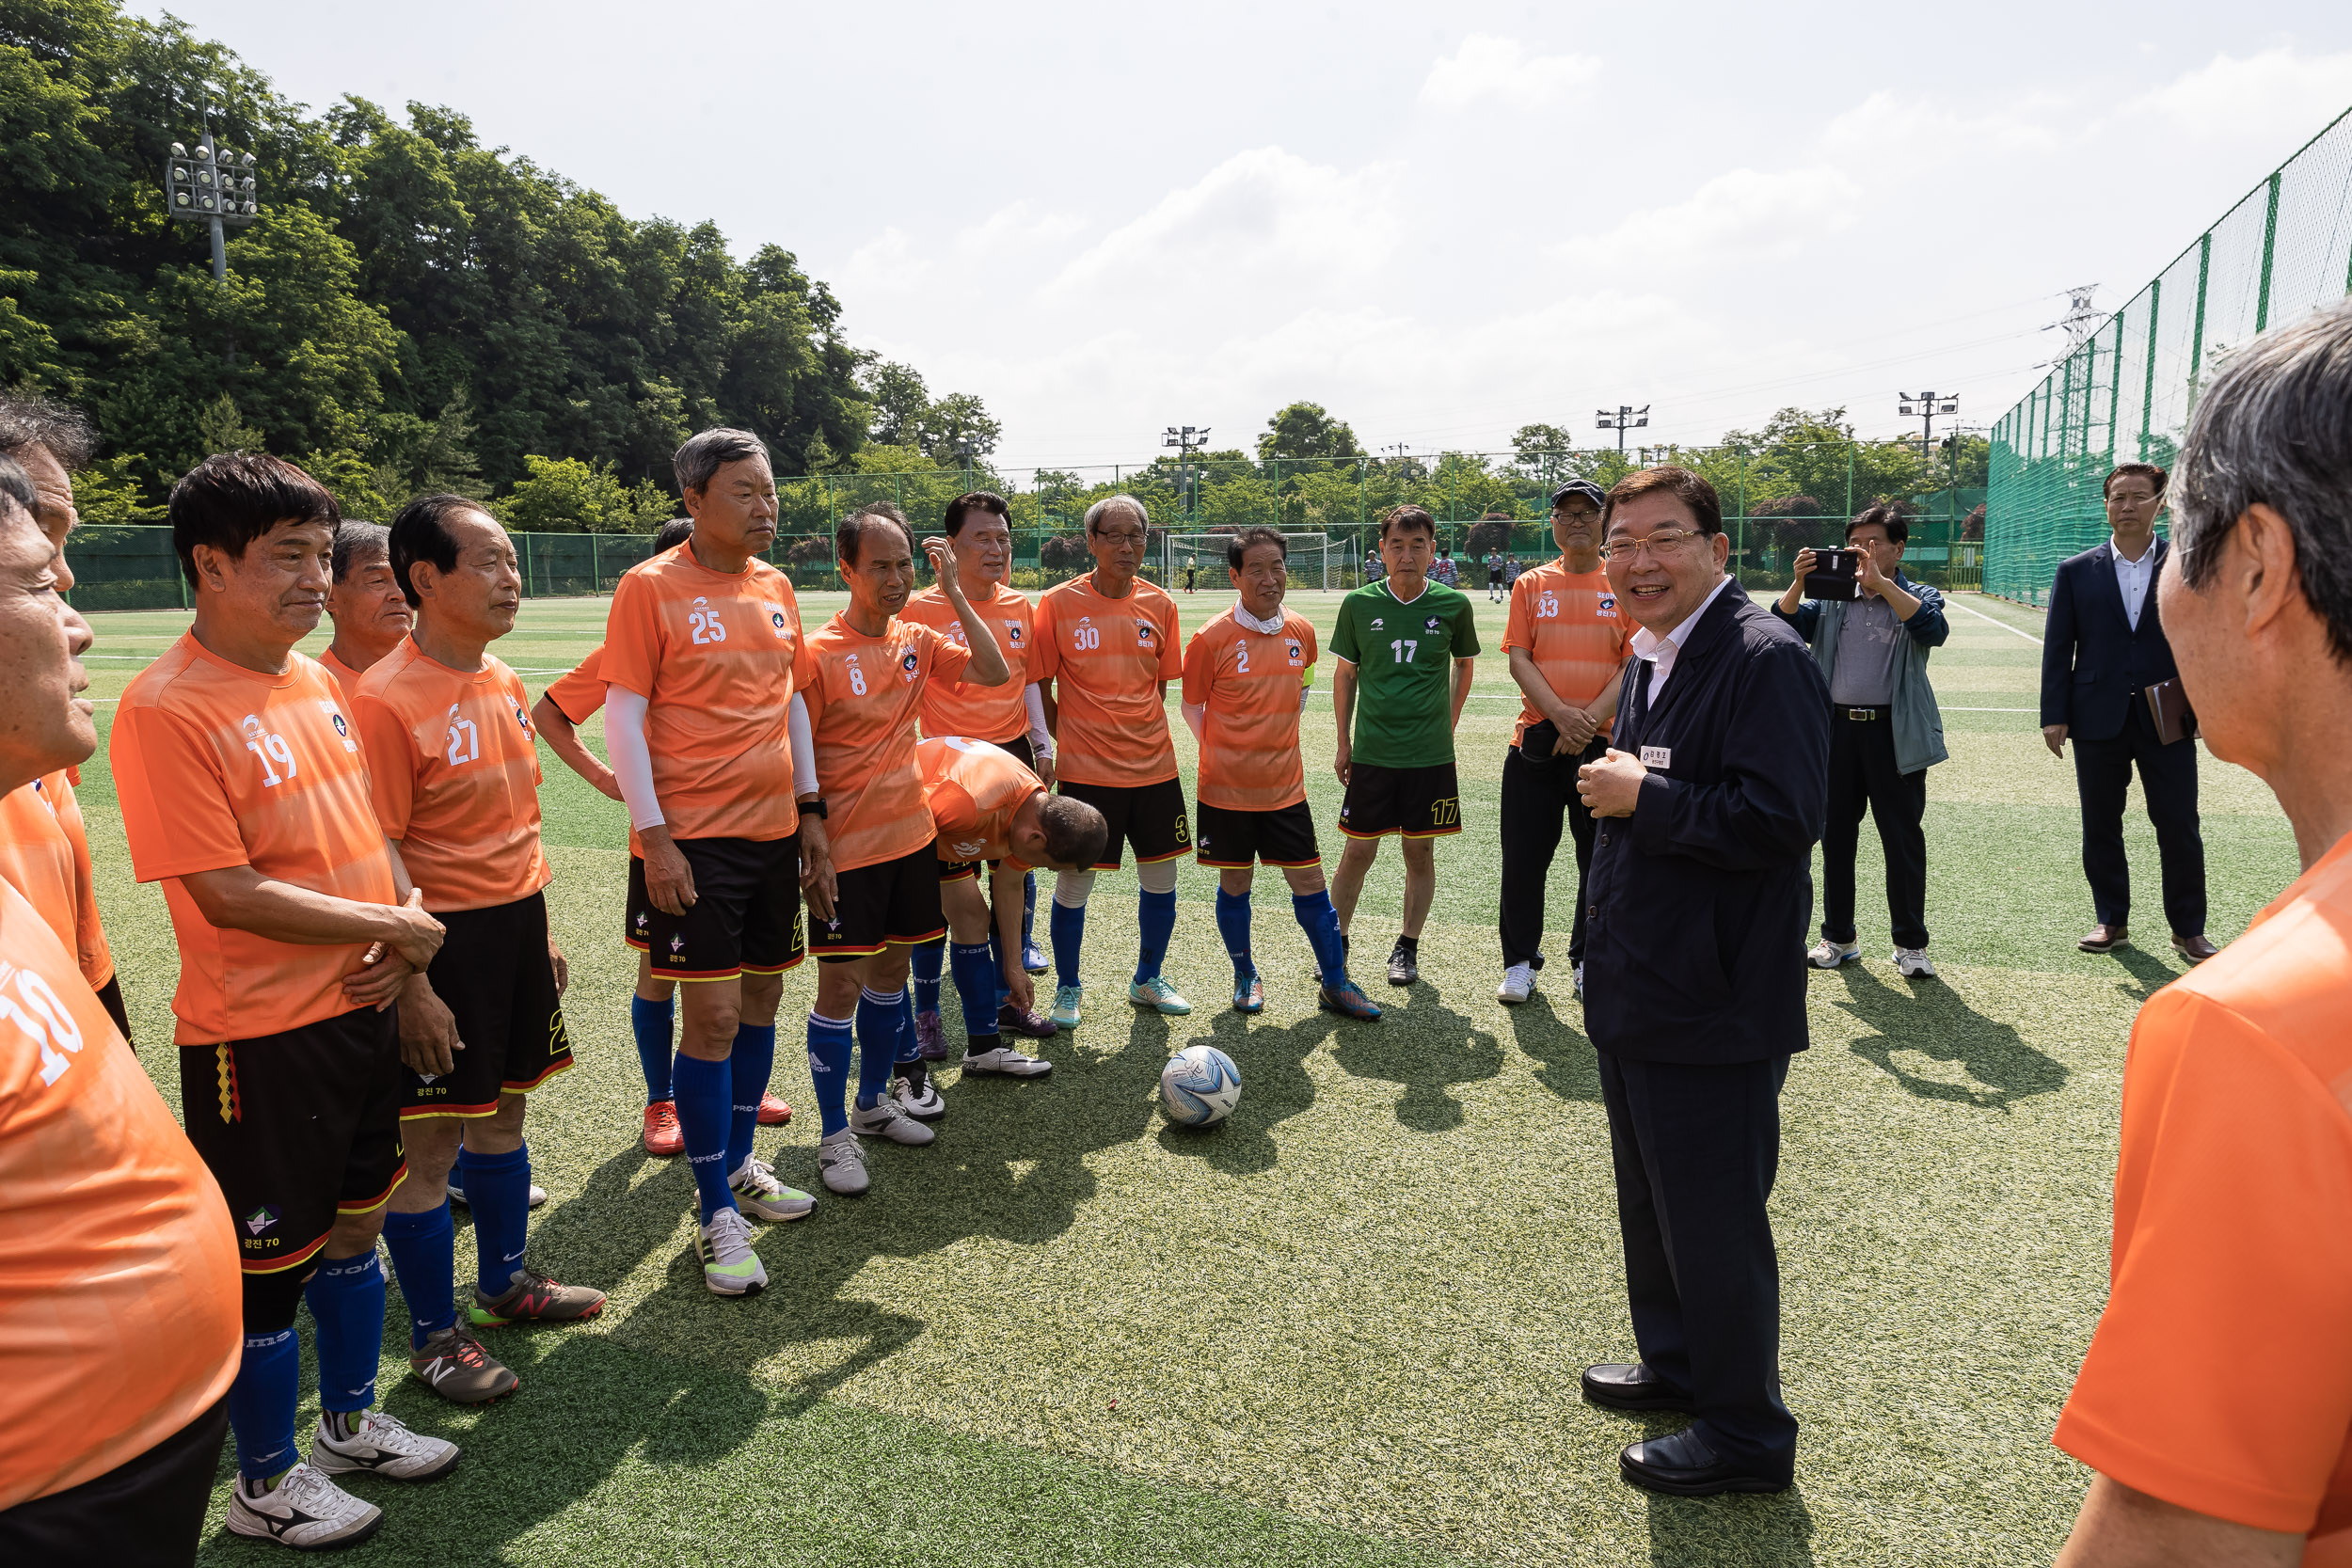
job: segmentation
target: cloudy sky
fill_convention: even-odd
[[[1957,391],[1967,421],[1989,425],[2042,375],[2069,286],[2095,283],[2111,309],[2352,100],[2352,8],[2336,0],[1918,7],[1299,4],[878,6],[405,0],[400,7],[174,0],[170,8],[319,109],[344,94],[456,106],[484,135],[606,193],[630,214],[716,219],[739,247],[780,242],[840,294],[854,342],[917,366],[935,390],[978,393],[1005,423],[1008,467],[1148,459],[1168,423],[1210,426],[1213,444],[1248,446],[1274,407],[1311,398],[1350,421],[1367,448],[1501,450],[1523,422],[1555,422],[1597,443],[1596,407],[1649,404],[1651,438],[1701,443],[1789,404],[1845,406],[1865,434],[1894,434],[1899,392]]]

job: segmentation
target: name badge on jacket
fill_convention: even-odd
[[[1645,746],[1640,749],[1640,760],[1645,767],[1664,769],[1671,768],[1671,748],[1653,746]]]

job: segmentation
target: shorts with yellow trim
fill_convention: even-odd
[[[186,1134],[226,1196],[243,1268],[249,1274],[269,1274],[310,1264],[326,1243],[338,1213],[362,1213],[382,1208],[406,1174],[399,1127],[406,1070],[399,1057],[396,1009],[364,1007],[283,1032],[250,1039],[177,1048]]]
[[[1094,806],[1109,827],[1103,859],[1097,862],[1095,870],[1117,869],[1120,866],[1122,845],[1132,847],[1138,864],[1175,859],[1193,847],[1186,803],[1179,779],[1174,778],[1136,786],[1101,785],[1069,782],[1058,784],[1058,793]]]
[[[929,845],[896,859],[837,872],[833,918],[812,917],[810,949],[821,962],[844,962],[880,953],[888,945],[918,946],[944,937],[946,929],[940,896],[941,869],[933,845]]]
[[[655,977],[687,981],[727,981],[743,974],[776,974],[797,966],[805,958],[798,833],[777,840],[712,837],[675,840],[692,874],[696,901],[680,915],[669,915],[653,905],[645,891],[644,861],[632,855],[628,906],[628,944],[645,953]]]
[[[425,1075],[403,1067],[407,1087],[401,1114],[405,1119],[444,1117],[477,1118],[494,1115],[503,1094],[526,1094],[574,1063],[549,955],[547,907],[543,892],[522,899],[480,910],[435,912],[446,929],[442,945],[426,973],[431,989],[453,1014],[457,1038],[466,1048],[453,1053],[453,1068],[447,1075]]]
[[[1199,864],[1221,868],[1248,868],[1259,862],[1282,869],[1319,864],[1321,860],[1311,812],[1303,800],[1279,808],[1255,811],[1215,806],[1204,801],[1197,805],[1196,856]]]
[[[1459,784],[1454,762],[1439,765],[1400,768],[1359,762],[1353,763],[1340,816],[1340,829],[1347,838],[1375,838],[1401,832],[1406,838],[1428,838],[1460,832]]]

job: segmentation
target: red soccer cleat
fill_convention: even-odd
[[[643,1145],[648,1154],[660,1157],[672,1157],[682,1153],[684,1148],[683,1137],[674,1101],[665,1100],[647,1104],[644,1116]]]
[[[793,1111],[789,1104],[774,1094],[764,1092],[756,1119],[757,1125],[777,1126],[788,1123],[792,1119]]]

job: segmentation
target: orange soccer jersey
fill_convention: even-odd
[[[970,650],[927,626],[893,619],[882,638],[865,636],[836,615],[807,639],[808,672],[803,683],[811,723],[818,786],[828,805],[827,837],[837,872],[904,857],[930,843],[934,835],[915,762],[915,718],[926,684],[958,679],[971,662]]]
[[[81,1484],[126,1463],[195,1419],[225,1393],[240,1365],[242,1281],[232,1230],[221,1191],[81,976],[70,950],[14,888],[0,884],[0,1188],[8,1197],[0,1220],[0,1511]]]
[[[334,679],[337,689],[347,705],[355,700],[359,683],[366,672],[352,669],[335,655],[331,645],[320,654],[318,661]]]
[[[916,748],[916,760],[941,861],[947,863],[1003,861],[1022,866],[1009,852],[1009,833],[1013,817],[1029,800],[1046,792],[1041,781],[1011,754],[992,744],[964,736],[925,738]]]
[[[607,698],[607,681],[603,672],[603,644],[599,643],[574,667],[548,687],[544,692],[576,727],[601,709]]]
[[[1038,606],[1029,679],[1057,681],[1057,777],[1067,782],[1106,786],[1139,786],[1177,777],[1178,768],[1159,684],[1184,674],[1175,603],[1163,591],[1138,578],[1126,598],[1109,599],[1096,590],[1089,577],[1082,577],[1047,591]]]
[[[68,774],[62,769],[0,797],[0,877],[24,896],[63,942],[75,952],[81,974],[93,990],[103,988],[115,974],[100,920],[85,827]]]
[[[1231,609],[1209,622],[1192,638],[1184,655],[1183,698],[1185,705],[1205,707],[1196,788],[1200,802],[1228,810],[1272,811],[1305,800],[1304,776],[1298,736],[1302,692],[1318,655],[1311,624],[1296,612],[1284,610],[1280,631],[1269,635],[1243,626]]]
[[[732,837],[764,842],[789,837],[799,826],[787,721],[790,697],[805,681],[803,630],[796,596],[783,573],[756,558],[733,576],[713,571],[695,561],[690,540],[628,570],[620,579],[612,603],[601,662],[604,679],[649,699],[646,731],[656,793],[674,838]]]
[[[1012,673],[1006,684],[994,688],[936,680],[924,688],[920,713],[922,733],[928,736],[953,735],[998,743],[1026,735],[1028,721],[1025,696],[1035,611],[1026,597],[1002,584],[992,584],[993,596],[985,599],[966,594],[976,612],[987,623]],[[934,587],[910,596],[900,618],[932,627],[949,641],[961,645],[966,641],[961,624],[941,589]]]
[[[183,963],[174,1006],[179,1044],[207,1044],[275,1034],[351,1010],[339,982],[358,963],[366,944],[304,945],[210,926],[179,879],[189,873],[247,865],[264,877],[357,902],[396,903],[389,858],[371,803],[366,762],[332,679],[315,661],[294,652],[284,673],[270,675],[231,664],[204,649],[190,633],[133,679],[120,700],[109,747],[124,828],[138,880],[162,880]]]
[[[476,910],[515,902],[546,887],[552,877],[542,851],[537,789],[541,777],[522,682],[503,661],[485,657],[484,670],[468,674],[437,662],[405,639],[363,676],[356,711],[377,819],[387,836],[399,842],[405,868],[431,912]]]
[[[1590,704],[1620,677],[1632,626],[1622,614],[1603,572],[1571,573],[1559,559],[1526,571],[1513,586],[1503,646],[1527,648],[1547,683],[1564,702],[1579,706]],[[1545,716],[1522,696],[1522,708],[1514,728],[1513,746],[1518,744],[1527,727],[1544,721]],[[1606,737],[1614,727],[1613,721],[1601,723],[1598,734]]]

